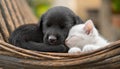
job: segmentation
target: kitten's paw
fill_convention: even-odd
[[[70,48],[68,52],[68,53],[75,54],[76,52],[76,54],[81,52],[81,49],[77,47],[72,47],[74,48]]]
[[[101,47],[98,46],[90,45],[85,45],[82,51],[83,52],[91,52]]]

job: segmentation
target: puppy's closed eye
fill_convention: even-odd
[[[62,29],[65,29],[66,28],[66,24],[62,24],[62,22],[59,27]]]
[[[60,26],[61,29],[63,29],[67,27],[63,25],[64,26]]]
[[[51,23],[47,23],[46,25],[47,27],[51,27],[53,25]]]

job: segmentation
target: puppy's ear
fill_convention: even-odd
[[[75,22],[73,23],[78,24],[82,24],[83,22],[83,21],[80,17],[76,15],[75,18]]]
[[[43,23],[44,13],[40,18],[39,22],[38,23],[39,28],[40,32],[44,33],[43,32]]]

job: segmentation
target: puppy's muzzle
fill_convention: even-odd
[[[50,35],[48,38],[48,42],[51,44],[56,44],[57,40],[57,37],[53,35]]]

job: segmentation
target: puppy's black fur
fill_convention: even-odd
[[[81,19],[77,16],[69,9],[65,7],[59,6],[57,7],[56,7],[49,9],[46,13],[42,15],[40,20],[38,24],[29,24],[21,26],[14,31],[11,35],[9,39],[9,42],[14,45],[17,46],[21,47],[22,48],[33,50],[48,52],[67,52],[68,48],[65,46],[64,42],[68,34],[70,28],[74,25],[79,23],[83,23]]]

